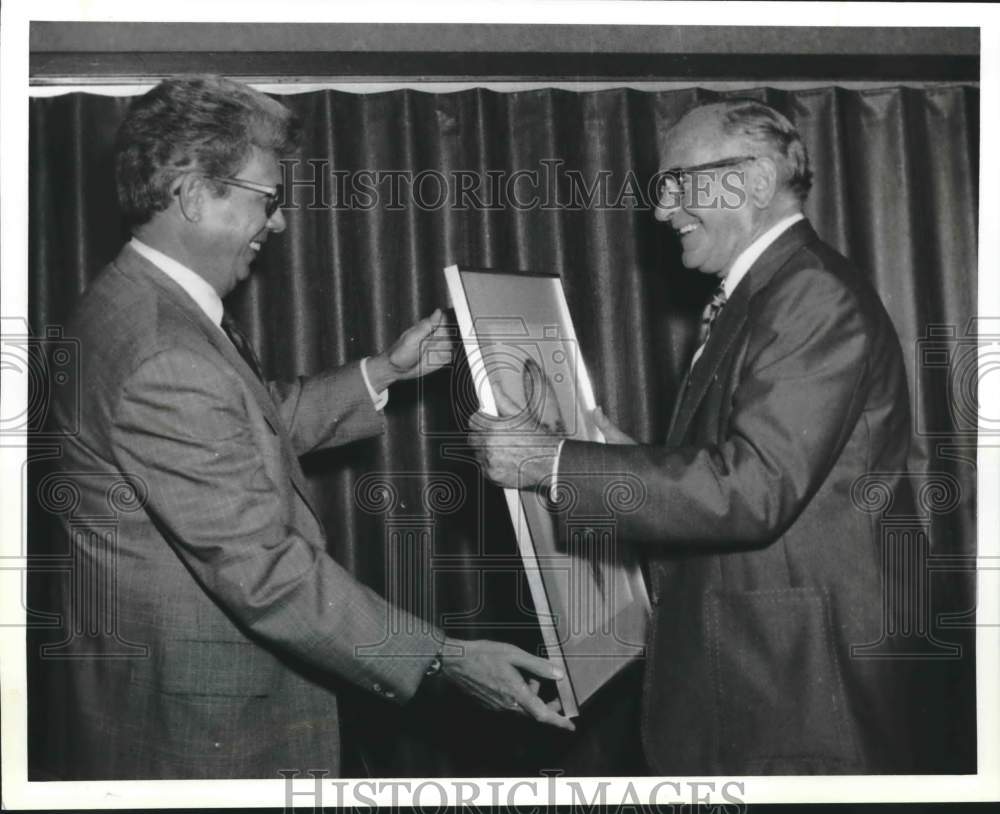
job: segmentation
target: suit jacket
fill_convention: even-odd
[[[867,473],[881,473],[899,508],[913,500],[905,475],[910,432],[908,388],[898,338],[876,293],[847,260],[821,241],[804,220],[783,233],[752,266],[717,319],[703,353],[684,382],[665,446],[609,446],[567,441],[560,462],[560,481],[575,472],[630,472],[639,476],[648,492],[640,509],[617,517],[621,538],[642,544],[648,555],[654,611],[647,656],[642,722],[644,748],[652,768],[662,774],[860,773],[906,771],[911,767],[906,722],[906,663],[852,657],[851,646],[877,642],[885,629],[881,518],[852,500],[852,484]],[[602,499],[592,477],[577,485],[583,505]]]
[[[44,665],[58,674],[68,695],[68,717],[57,736],[68,741],[64,778],[278,778],[278,769],[324,769],[335,775],[339,767],[338,712],[331,681],[335,675],[399,702],[413,694],[441,641],[441,632],[395,608],[353,578],[327,554],[325,536],[298,461],[299,454],[382,432],[383,419],[373,406],[357,364],[287,384],[261,384],[226,336],[175,283],[127,245],[86,291],[65,333],[80,342],[80,414],[68,399],[55,404],[55,424],[80,428],[65,444],[57,478],[71,496],[60,515],[74,558],[74,577],[62,593],[68,639]],[[96,599],[99,613],[80,609]]]

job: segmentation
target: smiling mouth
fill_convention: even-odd
[[[697,223],[691,223],[684,226],[677,230],[677,234],[681,237],[683,237],[692,232],[699,227]]]

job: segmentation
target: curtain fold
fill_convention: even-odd
[[[479,89],[437,94],[406,90],[361,95],[322,90],[278,97],[307,123],[301,160],[286,169],[287,231],[267,240],[253,276],[227,303],[258,347],[266,373],[273,379],[303,375],[384,349],[408,324],[449,302],[441,269],[448,264],[555,272],[561,276],[599,404],[625,431],[646,442],[662,442],[675,393],[694,347],[698,315],[713,283],[681,267],[678,244],[649,211],[646,184],[658,168],[658,138],[694,102],[724,95],[694,87],[675,91],[608,90],[583,92],[550,89],[503,93]],[[778,90],[739,92],[773,104],[797,123],[810,153],[816,181],[805,210],[819,234],[870,275],[897,328],[906,358],[915,418],[912,466],[921,476],[948,475],[959,486],[955,504],[930,516],[933,554],[963,557],[976,553],[976,439],[955,413],[954,370],[930,369],[920,358],[921,343],[933,326],[950,326],[959,344],[977,310],[978,88],[967,86],[917,88]],[[363,581],[461,636],[502,638],[532,648],[539,644],[502,494],[483,482],[463,442],[466,418],[476,406],[468,371],[459,359],[450,370],[393,388],[386,436],[314,456],[306,464],[335,556]],[[615,699],[609,692],[573,738],[477,710],[470,703],[428,698],[402,710],[344,687],[348,771],[386,776],[525,774],[550,766],[596,774],[631,773],[636,685],[627,676]],[[125,240],[115,201],[111,146],[129,99],[76,94],[30,100],[30,326],[37,335],[65,322],[82,290]],[[970,657],[927,669],[961,699],[959,712],[938,724],[943,771],[967,768],[974,755],[973,661]],[[938,577],[950,611],[973,607],[969,576]],[[971,632],[951,630],[941,638],[963,640],[971,653]],[[386,487],[386,496],[374,498],[373,483]]]

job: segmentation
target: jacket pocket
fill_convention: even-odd
[[[842,773],[857,764],[857,752],[849,724],[842,673],[835,648],[826,594],[816,587],[765,591],[711,593],[706,596],[705,618],[714,696],[716,750],[721,764],[747,774]]]
[[[171,639],[151,645],[150,658],[133,663],[130,680],[132,684],[147,687],[164,694],[230,697],[266,696],[271,692],[276,676],[277,663],[269,653],[259,646],[250,642],[189,640]]]

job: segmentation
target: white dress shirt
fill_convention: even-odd
[[[181,263],[132,236],[130,244],[134,250],[149,261],[184,290],[213,323],[222,331],[221,325],[224,309],[222,301],[215,289],[202,277]],[[361,360],[361,370],[364,382],[376,410],[383,410],[388,401],[388,389],[379,393],[374,390],[367,372],[368,356]]]
[[[761,235],[737,257],[722,283],[725,296],[727,301],[752,266],[762,254],[777,238],[793,225],[805,217],[802,213],[798,212],[779,221]],[[700,357],[704,348],[704,344],[696,349],[689,367],[691,369]]]
[[[779,221],[760,236],[738,255],[723,281],[723,289],[728,299],[752,266],[772,243],[793,225],[804,218],[804,213],[798,212]],[[563,447],[565,443],[565,439],[559,443],[555,457],[550,498],[555,499],[558,480],[559,464]],[[700,345],[695,352],[691,364],[692,368],[701,354],[705,345]]]
[[[224,309],[222,301],[215,289],[202,277],[176,260],[133,237],[129,243],[134,250],[148,260],[184,290],[198,306],[220,330]]]

